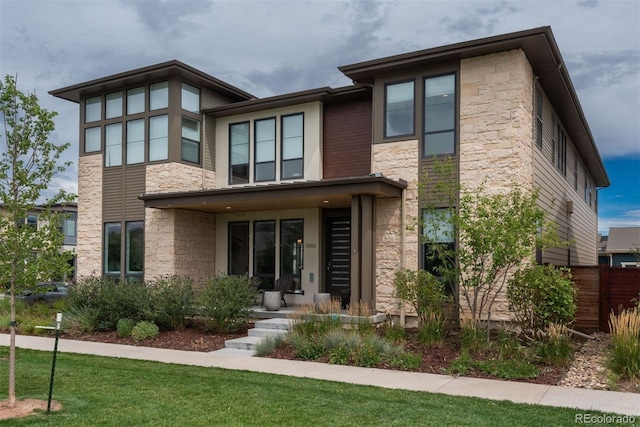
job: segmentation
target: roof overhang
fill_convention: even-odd
[[[407,188],[407,182],[403,180],[396,181],[379,175],[312,181],[233,187],[218,189],[183,192],[143,194],[138,198],[144,201],[145,207],[163,209],[181,209],[213,213],[247,212],[251,211],[317,208],[343,208],[351,206],[352,195],[372,195],[378,198],[401,198],[403,190]]]
[[[241,114],[251,113],[268,109],[297,105],[310,102],[327,102],[350,99],[364,96],[371,93],[371,88],[366,86],[358,85],[353,85],[349,86],[337,88],[324,87],[297,92],[284,94],[265,98],[254,99],[221,106],[204,110],[205,114],[212,117],[224,117]]]
[[[382,58],[338,67],[342,72],[356,83],[371,84],[375,82],[375,77],[407,70],[428,67],[438,64],[517,49],[524,51],[531,65],[533,72],[551,103],[561,122],[563,123],[598,187],[608,187],[610,182],[567,70],[549,26],[469,41]]]
[[[84,97],[113,90],[120,90],[124,87],[156,81],[173,77],[177,77],[200,87],[205,87],[215,91],[235,101],[242,101],[256,97],[221,80],[176,60],[170,61],[124,72],[62,88],[50,91],[51,95],[77,103]]]

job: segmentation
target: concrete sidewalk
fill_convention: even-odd
[[[238,356],[216,352],[207,353],[90,342],[60,339],[58,346],[59,352],[86,354],[198,366],[250,371],[333,381],[395,389],[441,393],[449,395],[468,396],[497,400],[561,407],[575,408],[581,413],[591,410],[596,410],[640,417],[640,394],[598,390],[594,390],[474,378],[344,366],[321,363]],[[16,340],[17,347],[45,351],[53,351],[54,338],[17,335]],[[0,334],[0,346],[8,346],[10,338],[8,334]]]

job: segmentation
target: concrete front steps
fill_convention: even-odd
[[[225,341],[225,348],[217,353],[239,355],[255,355],[255,348],[265,337],[274,336],[286,337],[292,323],[291,319],[277,318],[261,320],[255,322],[255,327],[249,330],[247,337],[238,338]]]

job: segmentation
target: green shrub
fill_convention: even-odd
[[[153,318],[150,308],[150,299],[149,290],[145,284],[140,282],[132,283],[116,282],[110,279],[93,277],[79,281],[69,289],[68,302],[70,309],[74,310],[91,309],[97,320],[96,329],[101,330],[115,330],[118,320],[122,318],[130,318],[137,321],[144,320],[152,320]]]
[[[521,343],[516,334],[503,327],[503,328],[498,329],[497,336],[490,344],[494,354],[496,354],[499,359],[507,359],[512,358],[525,357],[526,355],[525,347]]]
[[[559,325],[551,324],[546,331],[538,331],[535,336],[535,340],[532,347],[535,352],[535,356],[546,363],[554,365],[562,365],[568,361],[573,351],[569,338],[568,331],[565,325]]]
[[[576,309],[576,290],[569,270],[565,268],[557,268],[552,265],[543,266],[539,265],[532,265],[517,272],[508,283],[507,296],[517,319],[526,331],[545,330],[551,323],[560,324],[566,324],[573,321]]]
[[[421,343],[428,344],[440,343],[444,338],[445,334],[445,319],[441,314],[433,313],[429,313],[424,316],[418,328],[418,338]]]
[[[460,333],[461,343],[461,348],[466,350],[472,354],[475,354],[487,350],[490,344],[486,331],[476,322],[470,319],[464,319],[461,323],[461,329]]]
[[[294,349],[297,357],[306,360],[315,360],[325,355],[326,351],[324,344],[321,340],[321,337],[315,336],[306,336],[297,332],[291,332],[289,335],[289,342]]]
[[[402,269],[395,272],[394,279],[395,296],[408,303],[412,306],[418,315],[420,320],[432,314],[440,314],[444,303],[451,301],[451,297],[446,294],[446,285],[432,274],[424,270],[419,270],[415,271],[406,269]]]
[[[226,333],[236,332],[246,326],[256,294],[255,288],[248,276],[224,275],[219,275],[210,279],[205,285],[200,296],[201,313],[206,329],[212,331]]]
[[[343,342],[333,347],[329,351],[329,363],[334,364],[343,365],[347,365],[351,357],[353,350],[347,343]]]
[[[195,285],[190,279],[173,276],[174,277],[164,278],[155,282],[148,284],[152,316],[154,322],[163,330],[171,330],[182,329],[188,325],[197,313],[197,295]]]
[[[612,347],[610,359],[610,366],[613,371],[619,375],[633,379],[640,378],[640,305],[638,307],[621,311],[618,315],[611,313],[609,320],[610,331],[612,340]]]
[[[356,366],[367,367],[377,366],[382,361],[383,357],[391,351],[391,345],[382,338],[376,335],[366,335],[352,353],[352,361]]]
[[[120,319],[117,324],[117,332],[118,336],[122,338],[131,336],[132,332],[133,329],[136,323],[134,320],[127,318],[123,318],[125,319]]]
[[[396,343],[404,341],[406,336],[406,332],[403,326],[398,324],[386,324],[382,326],[382,331],[385,338],[392,342]]]
[[[508,380],[534,378],[539,375],[539,370],[525,359],[520,358],[503,360],[502,359],[492,360],[474,360],[467,350],[463,350],[460,356],[452,361],[446,372],[453,375],[466,375],[472,368],[491,375]]]
[[[99,323],[99,314],[98,310],[90,307],[83,308],[71,307],[63,318],[62,326],[63,330],[75,334],[79,334],[90,333],[96,331]]]
[[[145,321],[141,321],[136,324],[131,331],[131,337],[135,340],[133,341],[139,342],[147,339],[156,338],[159,334],[159,330],[158,326],[151,322]]]

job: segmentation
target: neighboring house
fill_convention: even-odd
[[[64,240],[60,250],[73,252],[74,256],[69,262],[70,267],[72,267],[72,272],[67,279],[75,279],[76,265],[76,254],[75,256],[77,241],[77,205],[76,203],[61,205],[53,205],[50,210],[60,213],[63,217],[59,226],[59,229],[64,236]],[[42,223],[41,214],[44,209],[42,206],[36,206],[24,219],[24,224],[33,227],[39,227]],[[0,216],[4,212],[0,203]]]
[[[598,246],[598,254],[599,264],[604,264],[613,267],[640,267],[640,227],[610,227],[608,236],[603,236],[601,242]]]
[[[54,90],[50,94],[80,104],[80,133],[78,229],[78,277],[101,274],[125,280],[152,279],[167,275],[183,275],[198,279],[220,273],[257,275],[266,287],[283,274],[293,273],[303,294],[287,297],[292,303],[309,303],[315,293],[326,292],[371,304],[381,311],[396,311],[392,282],[395,269],[424,267],[425,259],[418,231],[407,231],[421,213],[418,186],[421,172],[433,164],[434,156],[452,156],[459,171],[451,178],[474,188],[484,179],[491,191],[507,190],[515,181],[528,188],[541,187],[540,204],[557,224],[561,238],[574,240],[573,247],[543,252],[539,261],[565,265],[596,265],[597,189],[610,183],[550,28],[546,27],[414,52],[338,67],[354,84],[336,89],[326,87],[260,99],[180,62],[171,61]]]

